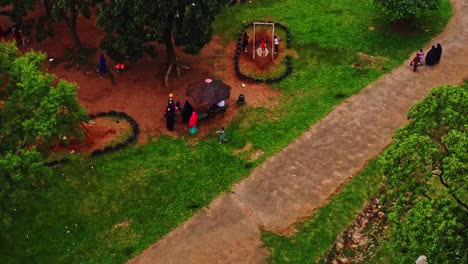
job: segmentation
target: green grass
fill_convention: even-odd
[[[267,232],[263,233],[262,239],[267,247],[271,254],[268,260],[269,263],[315,263],[333,246],[337,236],[343,232],[346,228],[354,219],[370,198],[376,195],[381,183],[383,177],[379,170],[378,162],[374,160],[359,174],[351,179],[339,193],[325,206],[314,212],[312,216],[303,223],[298,225],[298,233],[290,237],[285,237]]]
[[[250,107],[247,102],[240,114],[226,129],[229,144],[219,145],[218,138],[214,133],[195,144],[189,139],[162,137],[144,146],[136,146],[97,158],[72,160],[69,164],[56,167],[46,187],[21,208],[15,208],[15,225],[10,229],[0,231],[0,254],[3,263],[121,263],[140,252],[211,201],[219,194],[244,177],[264,160],[283,148],[349,96],[358,92],[369,83],[400,64],[441,29],[451,15],[450,1],[444,0],[440,12],[427,14],[428,19],[422,19],[411,37],[392,32],[382,17],[369,0],[354,1],[262,0],[253,3],[225,9],[214,24],[215,34],[222,34],[227,41],[235,40],[244,20],[248,22],[271,19],[288,26],[292,34],[292,47],[297,53],[292,74],[282,82],[274,85],[274,89],[284,91],[283,101],[273,109]],[[357,60],[357,51],[387,58],[383,70],[371,67],[355,68],[351,66]],[[315,229],[318,246],[314,254],[325,251],[336,237],[326,224]],[[252,143],[253,151],[261,149],[266,153],[257,160],[249,163],[242,155],[234,155],[233,151],[244,147],[248,143]],[[356,195],[347,194],[346,198],[355,206],[363,204],[364,186],[352,185]],[[325,219],[332,211],[334,219],[337,213],[349,220],[352,216],[344,203],[322,215]],[[265,235],[271,247],[280,240],[287,244],[289,239]],[[376,30],[370,31],[368,26],[374,26]]]

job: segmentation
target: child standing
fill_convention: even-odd
[[[274,36],[274,53],[276,54],[278,53],[279,41],[277,37],[278,36]]]
[[[262,51],[262,56],[265,52],[266,46],[266,42],[264,37],[262,37],[260,41],[260,43]]]
[[[220,134],[220,141],[219,143],[221,144],[227,141],[225,135],[225,130],[223,126],[221,129],[222,130],[217,131],[216,133]]]

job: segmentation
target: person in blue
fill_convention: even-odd
[[[103,54],[102,53],[99,60],[100,66],[100,74],[102,75],[106,73],[106,62],[105,58]]]

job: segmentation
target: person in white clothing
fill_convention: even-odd
[[[225,107],[225,101],[223,100],[217,103],[218,108],[219,107]]]
[[[278,53],[279,41],[277,37],[278,36],[274,36],[274,52],[275,54]]]

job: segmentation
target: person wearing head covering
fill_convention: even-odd
[[[188,130],[190,134],[196,134],[198,130],[197,128],[198,116],[195,111],[193,111],[188,123]]]
[[[435,58],[435,64],[439,64],[441,57],[442,52],[442,48],[440,43],[438,43],[436,48],[436,52],[434,53],[436,53]]]
[[[184,106],[182,110],[182,122],[183,124],[187,124],[188,123],[194,109],[188,101],[186,99]]]
[[[167,128],[169,131],[173,131],[174,127],[174,123],[175,117],[174,108],[170,106],[169,105],[166,109],[166,115],[165,113],[166,120],[166,124]]]
[[[426,56],[425,58],[425,62],[426,66],[432,66],[436,64],[435,62],[436,50],[435,45],[433,45],[431,49],[431,50],[428,51]]]
[[[101,54],[100,57],[99,61],[100,65],[100,74],[102,75],[106,73],[106,62],[105,58],[103,54]]]

